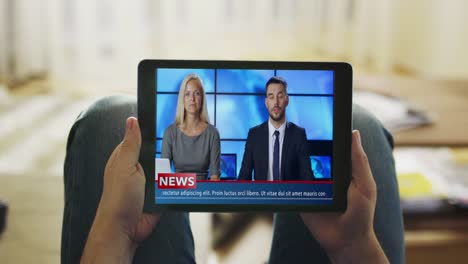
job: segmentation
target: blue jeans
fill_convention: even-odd
[[[121,96],[112,96],[97,101],[79,116],[72,127],[68,139],[64,171],[65,203],[62,231],[61,257],[62,263],[78,263],[82,254],[87,237],[94,219],[103,187],[103,177],[105,165],[112,151],[122,140],[125,130],[125,121],[127,116],[137,116],[137,106],[135,97]],[[361,108],[355,107],[353,111],[353,126],[361,131],[362,141],[368,156],[378,189],[377,205],[374,226],[378,238],[391,263],[404,263],[404,248],[402,215],[399,203],[399,197],[392,154],[391,137],[376,120]],[[133,263],[195,263],[194,244],[188,214],[180,212],[163,213],[159,223],[149,238],[138,246]],[[279,213],[275,215],[273,239],[269,263],[318,263],[329,262],[325,252],[311,235],[296,213]]]

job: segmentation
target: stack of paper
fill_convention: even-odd
[[[355,103],[362,106],[375,115],[382,123],[386,128],[392,132],[415,127],[432,123],[433,121],[428,114],[412,105],[410,103],[399,98],[389,96],[367,91],[355,91],[353,97],[354,104]]]
[[[438,210],[450,203],[454,203],[460,206],[464,206],[468,205],[468,149],[432,148],[397,148],[394,153],[401,199],[403,208],[410,211],[419,211]]]

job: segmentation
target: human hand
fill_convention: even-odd
[[[333,262],[355,262],[363,263],[368,260],[371,263],[386,263],[388,262],[382,249],[376,238],[373,228],[374,213],[376,204],[377,190],[368,161],[367,157],[362,147],[359,131],[354,130],[352,134],[352,179],[348,191],[348,203],[346,211],[342,214],[336,213],[302,213],[301,216],[305,224],[313,235],[325,250]]]
[[[143,213],[143,208],[145,188],[145,175],[142,167],[138,162],[141,144],[141,134],[137,118],[131,117],[126,120],[126,131],[124,139],[114,150],[109,159],[105,168],[104,177],[104,188],[94,222],[88,238],[82,260],[84,262],[110,261],[126,259],[131,260],[138,243],[147,238],[152,231],[159,220],[159,215]],[[103,256],[107,257],[104,259],[100,258]]]

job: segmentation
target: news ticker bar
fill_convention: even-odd
[[[215,181],[196,181],[194,188],[158,188],[158,180],[155,183],[155,203],[158,204],[333,204],[333,186],[331,181],[324,182],[306,181],[294,182],[296,181],[281,182],[283,181],[273,182],[231,181],[233,182]]]

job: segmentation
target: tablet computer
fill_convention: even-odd
[[[347,194],[351,173],[352,69],[348,63],[325,62],[221,61],[161,60],[142,60],[138,68],[138,118],[142,135],[142,146],[140,158],[146,177],[145,210],[151,212],[168,210],[197,211],[344,211],[347,203]],[[165,161],[164,173],[154,167]]]

